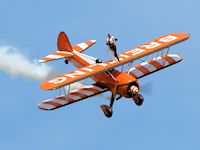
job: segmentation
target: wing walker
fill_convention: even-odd
[[[140,93],[140,84],[138,80],[143,77],[177,63],[181,61],[183,57],[177,54],[169,54],[169,48],[174,45],[178,43],[182,42],[189,38],[190,35],[185,33],[173,33],[162,36],[157,38],[152,41],[131,49],[124,52],[117,56],[117,60],[111,60],[106,62],[102,62],[101,60],[87,55],[82,52],[97,42],[95,40],[91,40],[75,45],[71,45],[67,36],[64,32],[60,32],[58,37],[57,44],[58,50],[55,52],[39,60],[41,63],[55,60],[59,59],[64,58],[66,64],[71,63],[78,68],[76,70],[62,74],[55,78],[48,81],[43,82],[40,86],[41,89],[46,90],[63,90],[63,94],[60,94],[54,98],[48,99],[38,104],[38,107],[43,110],[52,110],[96,95],[109,91],[111,94],[110,102],[109,105],[101,105],[101,108],[104,113],[106,117],[110,118],[113,113],[113,106],[114,102],[122,97],[128,99],[132,99],[136,105],[141,106],[144,100],[143,96]],[[70,86],[87,78],[91,78],[94,82],[90,84],[84,84],[78,88],[74,90],[70,90]],[[121,66],[121,69],[116,70]],[[124,67],[126,65],[129,67]]]

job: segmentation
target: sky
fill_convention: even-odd
[[[148,149],[159,150],[179,149],[184,150],[192,149],[193,150],[200,150],[200,105],[199,80],[200,72],[199,68],[200,62],[198,61],[200,53],[199,48],[200,23],[199,19],[200,9],[199,10],[200,1],[196,0],[171,0],[165,1],[153,0],[149,1],[141,0],[137,1],[133,0],[109,0],[111,1],[103,0],[75,0],[71,1],[59,0],[36,0],[32,1],[22,0],[15,1],[7,0],[6,1],[0,0],[0,46],[9,46],[14,47],[29,60],[36,60],[56,50],[56,42],[59,31],[65,31],[73,45],[87,40],[94,39],[98,42],[84,53],[98,58],[102,58],[105,61],[112,58],[109,53],[105,44],[106,37],[108,33],[113,33],[118,39],[117,45],[119,50],[119,53],[142,44],[162,35],[174,32],[185,32],[191,35],[190,39],[171,48],[171,53],[176,53],[183,56],[184,60],[178,64],[139,80],[141,85],[151,83],[152,93],[142,93],[145,99],[144,104],[140,107],[136,106],[132,100],[124,99],[117,101],[114,105],[113,112],[113,117],[109,119],[104,116],[100,109],[100,105],[109,103],[104,97],[98,96],[52,111],[42,111],[37,108],[38,103],[53,96],[53,91],[44,91],[39,88],[40,82],[19,76],[14,77],[5,72],[0,70],[0,90],[1,95],[0,116],[0,148],[6,150],[39,150],[44,149],[53,150],[57,149],[62,150],[71,149],[94,150],[109,149],[144,150]],[[59,60],[60,61],[47,63],[48,66],[60,72],[67,72],[75,68],[71,65],[65,65],[63,61]],[[17,61],[14,58],[9,61]]]

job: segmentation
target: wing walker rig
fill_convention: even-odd
[[[39,60],[41,63],[55,60],[59,59],[64,58],[66,64],[71,63],[78,68],[76,70],[62,74],[55,78],[48,81],[43,82],[39,87],[44,90],[49,90],[64,89],[64,94],[59,95],[54,98],[48,99],[38,104],[38,107],[43,110],[52,110],[75,102],[109,91],[111,92],[110,105],[101,105],[101,108],[104,113],[106,117],[110,118],[113,113],[113,106],[114,102],[122,97],[126,98],[131,99],[139,106],[143,104],[144,99],[140,92],[140,84],[138,80],[143,77],[177,63],[181,61],[183,57],[177,54],[169,54],[169,48],[174,45],[188,39],[190,35],[185,33],[173,33],[162,36],[157,38],[152,41],[131,49],[120,54],[118,59],[121,61],[115,60],[111,60],[106,62],[102,62],[101,60],[87,55],[82,53],[86,49],[91,46],[97,41],[91,40],[75,45],[71,45],[67,36],[64,32],[60,32],[57,42],[58,51],[55,52]],[[88,85],[83,85],[74,90],[70,90],[70,86],[71,86],[81,80],[85,79],[90,78],[95,82]],[[139,64],[135,64],[137,60],[143,60]],[[124,64],[128,64],[128,69],[124,69]],[[120,71],[115,68],[121,66],[123,67]]]

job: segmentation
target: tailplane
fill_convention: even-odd
[[[73,58],[74,55],[77,55],[85,50],[91,46],[96,43],[96,40],[91,40],[87,41],[71,46],[71,45],[67,36],[65,33],[66,32],[60,32],[58,36],[57,43],[57,45],[58,51],[54,52],[49,55],[47,55],[47,56],[40,59],[39,58],[39,62],[44,62],[51,61],[64,58],[67,59],[66,62],[69,62],[67,61],[68,59],[66,58]]]
[[[71,45],[67,36],[65,33],[66,32],[60,32],[58,38],[57,42],[57,46],[59,51],[63,51],[72,52],[74,50],[80,53],[82,52],[91,46],[96,43],[96,40],[91,40],[87,41],[71,46]]]

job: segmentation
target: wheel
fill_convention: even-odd
[[[104,113],[105,116],[109,118],[112,117],[113,111],[112,112],[112,107],[110,107],[106,105],[101,105],[101,108]]]
[[[142,95],[140,94],[138,94],[134,96],[133,99],[134,100],[136,105],[139,106],[141,106],[143,103],[144,99]]]
[[[65,60],[65,64],[68,64],[68,60]]]

